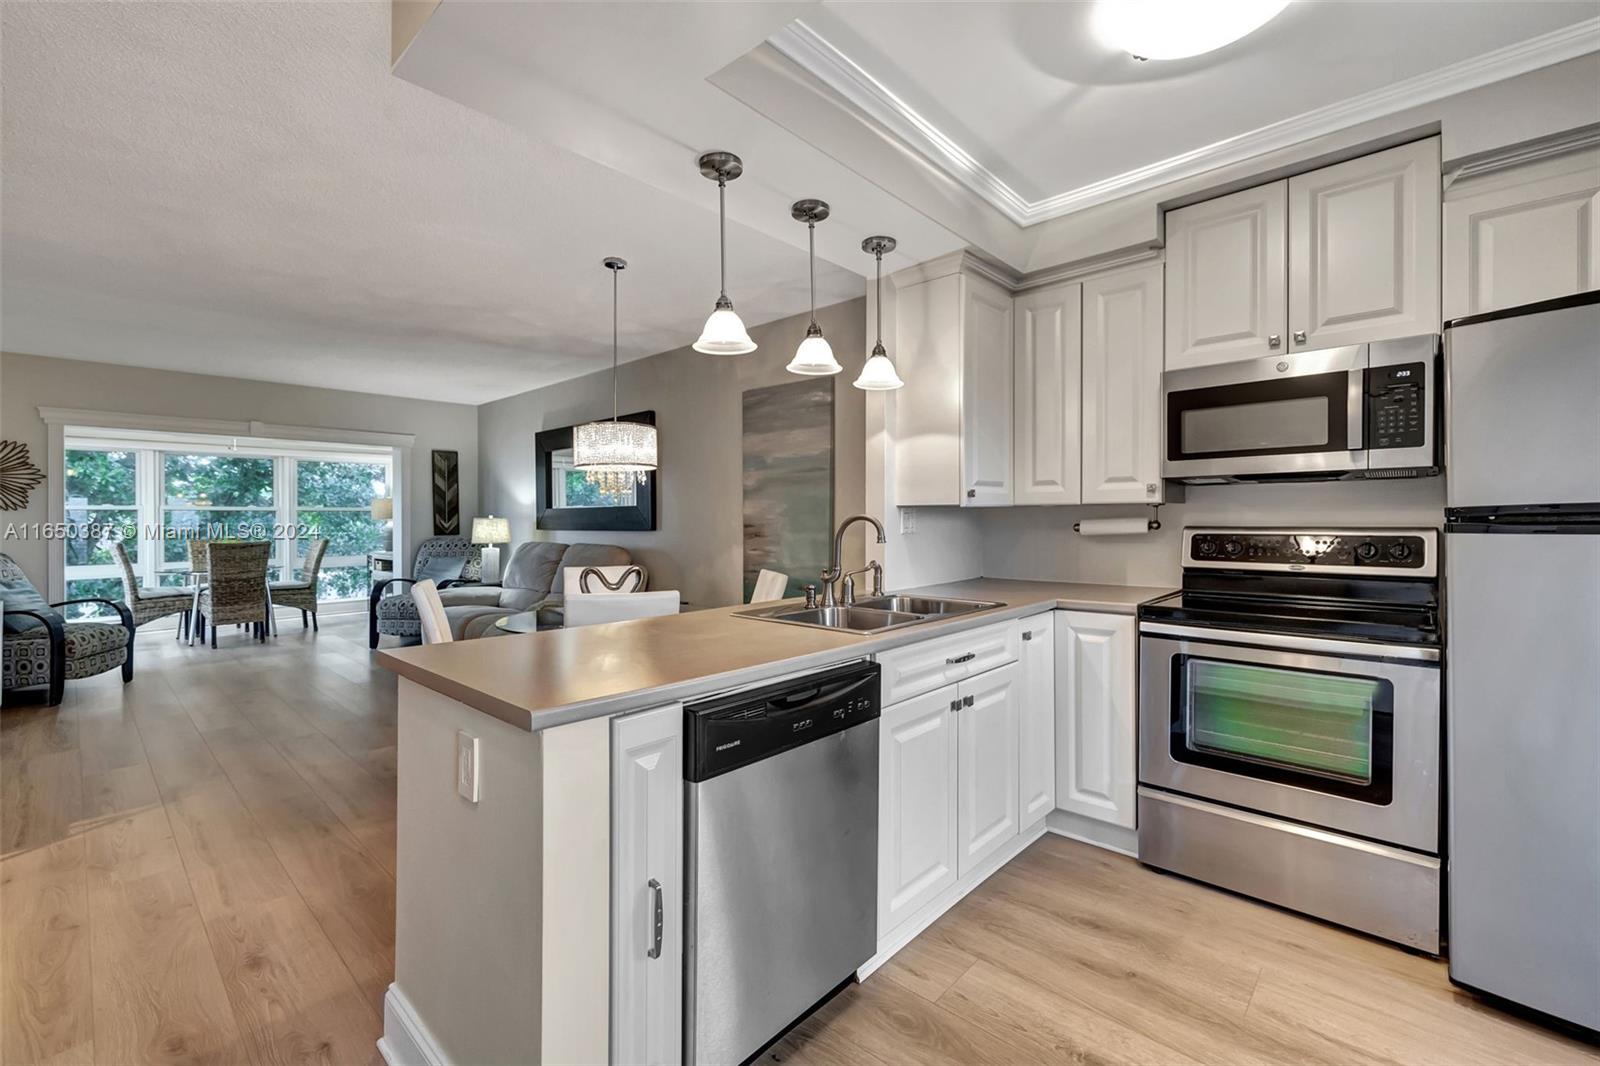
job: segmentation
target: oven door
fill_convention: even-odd
[[[1147,785],[1429,853],[1437,853],[1439,822],[1440,683],[1436,651],[1148,623],[1140,632],[1140,780]]]
[[[1366,470],[1367,460],[1363,445],[1364,388],[1368,346],[1358,345],[1292,355],[1169,372],[1164,375],[1166,446],[1163,477],[1206,481],[1271,477],[1319,477]]]

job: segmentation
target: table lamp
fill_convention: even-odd
[[[481,580],[484,584],[497,584],[500,579],[500,552],[497,544],[509,542],[511,538],[509,524],[507,518],[490,515],[473,519],[471,542],[482,546],[481,557],[482,573]]]
[[[371,505],[371,517],[375,520],[390,523],[385,526],[384,551],[393,551],[393,499],[389,497],[380,497],[372,500]]]

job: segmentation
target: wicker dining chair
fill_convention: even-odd
[[[211,648],[217,647],[217,626],[229,624],[251,624],[254,638],[264,642],[267,634],[270,612],[270,595],[267,578],[268,564],[273,546],[270,542],[212,542],[207,545],[206,583],[196,596],[196,629],[203,631],[209,627]]]
[[[318,577],[322,561],[330,543],[327,538],[320,538],[312,542],[303,560],[299,580],[272,582],[269,586],[273,606],[301,610],[303,628],[307,627],[309,613],[309,623],[312,630],[317,632]],[[273,635],[277,635],[275,616],[273,622]]]
[[[175,639],[183,640],[188,631],[193,600],[191,590],[182,588],[143,588],[135,572],[133,563],[123,543],[113,543],[113,552],[122,571],[124,587],[124,600],[131,610],[135,628],[155,620],[174,615],[180,616],[179,623],[175,628]]]

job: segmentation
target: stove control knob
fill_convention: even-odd
[[[1216,541],[1210,537],[1203,536],[1195,538],[1193,543],[1194,555],[1201,557],[1209,557],[1214,555],[1216,551]]]
[[[1379,549],[1377,545],[1371,541],[1364,541],[1355,548],[1355,554],[1361,560],[1366,561],[1370,561],[1376,558],[1379,553]]]
[[[1391,559],[1402,562],[1408,560],[1412,554],[1412,549],[1410,545],[1403,541],[1398,541],[1390,546],[1388,553]]]
[[[1230,538],[1222,544],[1223,550],[1226,555],[1230,557],[1238,557],[1244,550],[1244,546],[1239,540]]]

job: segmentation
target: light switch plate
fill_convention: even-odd
[[[909,507],[900,507],[899,512],[899,533],[904,534],[911,534],[916,532],[916,509]]]
[[[456,750],[456,776],[458,792],[463,798],[475,804],[480,801],[480,738],[458,730]]]

